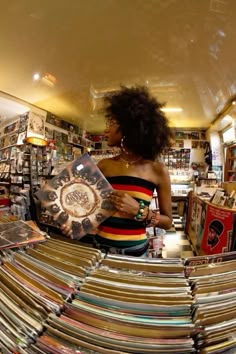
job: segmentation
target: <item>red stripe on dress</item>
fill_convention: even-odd
[[[153,195],[153,191],[151,191],[151,190],[144,187],[139,186],[135,185],[131,186],[133,185],[127,185],[115,184],[111,184],[114,189],[121,190],[134,191],[143,193],[148,195],[151,196]]]
[[[104,226],[100,225],[99,228],[100,231],[107,233],[115,234],[130,235],[137,235],[145,233],[145,228],[141,228],[137,230],[131,229],[133,230],[128,229],[124,229],[114,228],[106,226]]]

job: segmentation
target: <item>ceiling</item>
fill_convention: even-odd
[[[90,132],[101,132],[104,128],[104,120],[100,111],[102,96],[108,92],[116,90],[122,85],[146,84],[154,95],[169,108],[178,107],[184,110],[178,113],[167,113],[172,126],[178,128],[207,128],[228,100],[236,94],[236,51],[234,46],[236,35],[236,0],[72,0],[1,0],[0,27],[0,91],[8,93],[49,111],[63,119],[81,125]],[[33,73],[40,73],[39,80],[33,80]]]

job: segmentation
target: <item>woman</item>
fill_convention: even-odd
[[[145,229],[147,225],[168,229],[172,226],[171,188],[168,170],[162,162],[156,160],[163,150],[171,145],[172,134],[166,118],[161,110],[162,105],[155,100],[144,87],[136,87],[130,88],[122,87],[120,91],[110,96],[105,98],[107,126],[105,133],[108,147],[121,147],[121,154],[115,157],[103,159],[98,163],[98,167],[112,185],[114,190],[110,197],[117,211],[99,226],[95,239],[96,246],[109,252],[140,256],[146,252],[148,245]],[[158,195],[159,212],[149,210],[149,205],[156,187]],[[68,230],[63,231],[68,234]]]

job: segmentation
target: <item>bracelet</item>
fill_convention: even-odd
[[[145,211],[145,209],[148,207],[146,207],[144,202],[141,199],[139,202],[139,209],[137,213],[134,218],[137,221],[142,221],[144,220],[143,215]]]

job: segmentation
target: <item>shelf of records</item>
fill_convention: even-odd
[[[0,334],[1,349],[3,353],[56,353],[81,353],[85,354],[100,353],[110,354],[135,353],[187,353],[211,354],[222,353],[236,353],[236,341],[232,335],[236,330],[236,292],[235,288],[236,274],[236,252],[183,259],[148,259],[104,254],[99,250],[44,236],[32,223],[16,222],[0,224],[1,257],[0,274],[1,280],[0,284],[1,310],[2,315]]]
[[[4,158],[0,162],[0,182],[8,182],[11,184],[28,184],[31,182],[34,184],[40,184],[40,180],[43,176],[47,176],[51,171],[50,160],[51,162],[51,150],[44,147],[36,147],[29,144],[25,144],[20,146],[14,146],[3,149],[0,153],[4,151]]]
[[[52,150],[45,147],[36,147],[29,144],[25,144],[20,146],[13,146],[5,149],[2,151],[7,151],[6,157],[7,159],[0,161],[0,185],[4,185],[8,188],[10,201],[10,209],[12,214],[23,220],[27,220],[31,218],[30,211],[30,194],[39,188],[43,184],[45,179],[51,173],[51,158]]]
[[[182,130],[174,130],[175,139],[192,140],[206,140],[206,130],[188,130],[184,129]]]
[[[206,139],[206,133],[205,129],[200,131],[174,131],[175,140],[174,147],[177,148],[187,148],[187,144],[189,149],[190,148],[195,149],[206,149],[206,148],[209,143]],[[96,135],[90,135],[91,140],[94,141],[95,145],[95,150],[99,150],[103,149],[106,144],[106,139],[104,135],[98,134]]]
[[[21,145],[23,144],[26,137],[27,124],[28,116],[26,115],[22,115],[14,122],[0,129],[0,159],[7,159],[7,148],[17,145]]]
[[[188,170],[190,167],[190,157],[191,149],[177,149],[171,148],[169,149],[165,149],[162,154],[162,159],[166,166],[170,169],[183,169]]]
[[[188,130],[190,131],[180,130],[182,131],[176,130],[175,132],[174,130],[175,140],[175,147],[178,148],[183,148],[190,147],[191,145],[191,149],[206,149],[206,148],[209,143],[206,139],[206,130],[196,131]]]
[[[71,147],[66,145],[77,145],[83,148],[95,148],[95,143],[89,139],[89,135],[83,130],[80,127],[54,117],[47,113],[46,121],[45,123],[40,115],[36,116],[31,112],[28,112],[19,116],[15,122],[8,125],[0,132],[0,149],[4,149],[11,146],[24,144],[26,136],[38,136],[38,134],[45,137],[49,144],[52,144],[57,150],[58,154],[68,154],[67,150],[71,150]],[[43,121],[35,122],[36,118]]]
[[[79,126],[73,124],[69,122],[59,119],[55,116],[48,112],[46,119],[45,130],[45,137],[49,140],[55,140],[59,149],[61,144],[67,144],[67,143],[76,145],[87,148],[95,148],[95,142],[90,139],[91,135]]]
[[[112,149],[107,148],[105,149],[98,149],[90,151],[90,153],[89,153],[94,162],[97,163],[101,160],[105,158],[109,158],[117,156],[120,154],[120,149],[118,148],[112,148]]]

